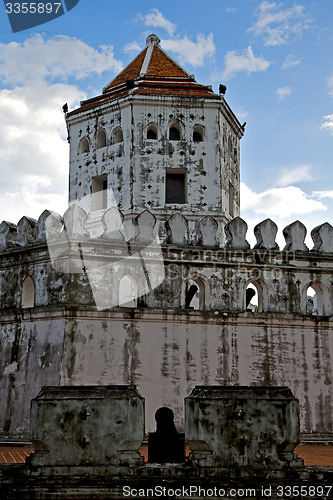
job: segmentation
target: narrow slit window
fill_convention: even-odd
[[[178,204],[182,204],[186,203],[186,176],[185,172],[166,172],[166,203],[169,204],[175,203]]]
[[[232,218],[234,218],[234,188],[232,184],[232,183],[229,182],[229,213]]]

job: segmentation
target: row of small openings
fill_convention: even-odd
[[[186,284],[185,297],[185,308],[197,310],[204,308],[204,285],[199,279],[195,280],[189,279]],[[126,275],[121,278],[119,285],[119,305],[122,307],[137,307],[137,284],[135,279],[130,275]],[[323,297],[320,285],[316,284],[307,288],[307,314],[320,315],[324,314],[323,305]],[[246,292],[246,311],[255,313],[262,311],[262,291],[260,286],[254,283],[250,283],[247,287]],[[32,279],[29,275],[23,282],[22,289],[22,295],[21,308],[33,308],[35,304],[35,286]]]
[[[182,140],[182,130],[179,124],[175,124],[169,128],[169,135],[168,133],[169,140],[176,141]],[[106,147],[107,143],[107,139],[106,134],[104,129],[99,129],[96,135],[96,145],[97,149],[101,148]],[[82,154],[90,152],[90,146],[88,138],[86,136],[80,139],[78,150],[78,154]],[[158,130],[157,126],[152,124],[147,128],[146,137],[149,140],[158,140]],[[203,129],[199,126],[195,126],[193,130],[192,137],[193,142],[203,142]],[[115,144],[123,142],[123,133],[121,128],[117,127],[113,132],[112,144]]]
[[[137,287],[135,279],[131,275],[126,275],[120,280],[119,289],[119,305],[123,307],[135,307],[137,304]],[[35,285],[33,279],[28,275],[23,282],[22,286],[22,290],[21,307],[24,309],[29,308],[33,308],[35,305]]]
[[[313,315],[323,315],[331,312],[330,307],[325,305],[325,301],[326,295],[323,289],[323,284],[317,284],[309,285],[306,291],[306,297],[307,301],[306,306],[306,313]],[[263,311],[263,291],[261,285],[253,282],[248,285],[246,291],[246,306],[245,304],[246,311],[255,313]]]
[[[106,134],[104,129],[99,129],[96,135],[96,145],[97,149],[101,148],[106,147],[107,143],[107,139]],[[78,154],[86,153],[90,151],[90,146],[88,138],[86,136],[80,139],[78,150]],[[123,142],[123,132],[121,127],[117,127],[112,134],[112,144],[115,144]]]
[[[122,307],[137,307],[137,284],[135,279],[130,275],[126,275],[121,278],[119,285],[119,305]],[[203,308],[204,300],[204,290],[203,283],[199,280],[194,280],[190,279],[186,284],[185,309],[194,309],[198,310]]]
[[[178,124],[173,124],[169,129],[168,135],[168,139],[172,141],[178,141],[182,140],[182,127]],[[158,128],[156,124],[152,124],[148,126],[146,133],[146,138],[149,140],[157,140],[159,137]],[[203,128],[197,124],[193,129],[192,134],[192,140],[195,142],[202,142],[204,135]]]

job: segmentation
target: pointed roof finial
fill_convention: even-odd
[[[161,41],[156,34],[150,34],[146,39],[146,44],[147,46],[152,45],[158,45]]]

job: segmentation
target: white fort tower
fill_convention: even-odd
[[[160,39],[155,35],[149,35],[146,41],[146,48],[113,80],[103,90],[103,95],[82,102],[80,108],[67,114],[66,120],[69,132],[70,148],[70,179],[69,202],[79,200],[83,208],[91,213],[91,220],[100,218],[99,210],[116,206],[126,215],[134,216],[146,209],[163,221],[178,210],[191,221],[197,221],[208,213],[224,224],[239,214],[239,142],[243,134],[243,129],[222,95],[216,95],[210,86],[199,85],[192,75],[171,58],[160,46]]]
[[[135,385],[145,401],[147,432],[155,429],[154,413],[161,405],[172,408],[179,431],[184,425],[184,399],[197,386],[288,386],[300,402],[301,432],[332,439],[333,430],[333,227],[324,222],[312,230],[313,248],[304,243],[307,230],[299,220],[283,229],[286,244],[280,250],[276,242],[277,225],[269,218],[255,226],[256,243],[252,249],[246,238],[247,223],[239,217],[239,143],[244,130],[224,99],[225,87],[220,87],[221,95],[214,94],[210,87],[198,84],[191,75],[161,49],[157,35],[149,35],[145,49],[106,87],[101,95],[83,102],[79,108],[66,113],[70,152],[69,207],[63,216],[45,210],[37,220],[24,216],[16,225],[4,220],[0,225],[0,401],[0,436],[5,439],[29,438],[30,401],[36,397],[42,386]],[[249,303],[251,293],[256,293],[257,304]]]

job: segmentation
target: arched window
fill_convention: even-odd
[[[202,127],[198,126],[195,126],[193,130],[193,141],[196,142],[202,142],[203,140],[203,132]]]
[[[123,132],[121,128],[122,127],[118,127],[114,130],[113,135],[113,143],[115,144],[123,142]]]
[[[260,282],[256,280],[250,280],[247,284],[245,292],[245,310],[248,312],[252,312],[254,313],[263,311],[263,288]]]
[[[185,295],[185,309],[191,309],[198,310],[204,308],[204,285],[201,280],[197,279],[189,279],[186,284]]]
[[[158,138],[158,130],[156,125],[152,124],[148,126],[147,131],[146,138],[149,140],[157,140]]]
[[[22,294],[21,307],[24,308],[30,308],[34,307],[35,303],[35,286],[33,281],[31,277],[27,276],[23,282],[22,287]]]
[[[181,129],[179,125],[177,124],[173,124],[169,129],[169,140],[172,140],[177,141],[181,140]]]
[[[97,149],[98,149],[102,148],[106,146],[106,134],[104,129],[99,129],[97,133]]]
[[[132,276],[127,274],[121,278],[119,285],[119,307],[136,307],[137,303],[137,284],[135,280]]]
[[[318,315],[318,296],[315,290],[311,285],[307,289],[307,299],[306,310],[307,314]]]
[[[88,137],[82,137],[79,143],[78,150],[78,154],[81,154],[86,153],[90,151],[89,142],[87,138]]]
[[[314,282],[306,287],[306,313],[313,315],[331,315],[333,311],[332,310],[332,295],[329,289],[324,283]]]

